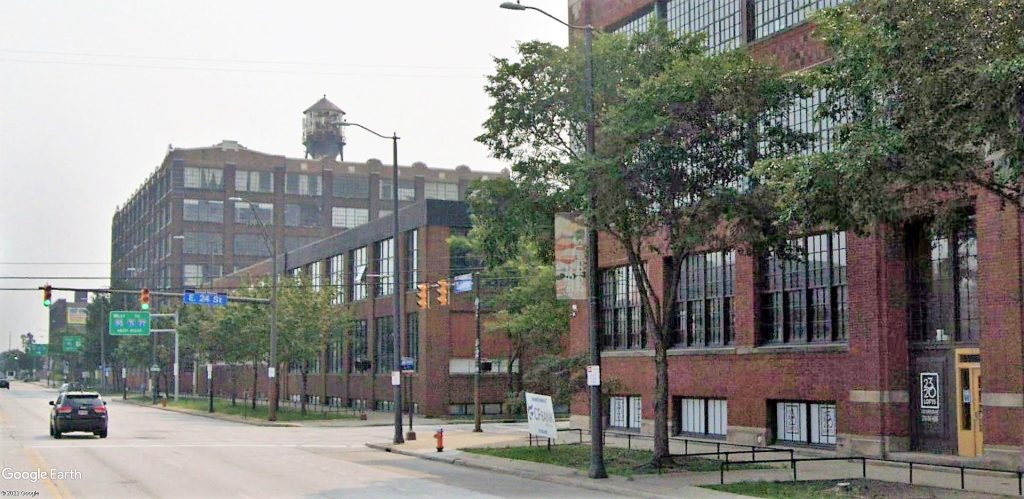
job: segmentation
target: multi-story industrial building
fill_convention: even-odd
[[[809,233],[794,238],[805,254],[799,261],[784,261],[768,255],[750,255],[732,248],[711,248],[687,256],[680,278],[675,345],[669,350],[670,432],[741,443],[812,447],[848,454],[925,457],[929,454],[950,454],[961,462],[977,460],[1020,466],[1024,441],[1024,343],[1021,293],[1024,282],[1024,226],[1018,212],[984,192],[975,192],[963,204],[963,222],[956,230],[936,230],[925,220],[912,220],[901,226],[881,227],[867,238],[844,232]],[[675,32],[705,32],[710,52],[744,48],[760,59],[775,60],[788,71],[828,63],[827,49],[813,37],[807,15],[842,0],[569,0],[571,23],[578,25],[590,23],[604,31],[633,32],[647,28],[652,18],[663,18]],[[602,376],[613,388],[606,411],[608,427],[651,433],[653,421],[654,360],[644,336],[642,310],[626,256],[612,239],[603,236],[599,245]],[[828,149],[831,124],[813,120],[821,94],[801,102],[790,115],[792,125],[817,134],[816,150]],[[571,347],[576,352],[587,350],[587,306],[579,302],[580,313],[571,322]],[[587,396],[581,393],[572,403],[573,424],[586,428]],[[657,289],[664,261],[653,253],[646,258]]]
[[[374,158],[363,163],[344,161],[344,113],[324,97],[304,112],[303,134],[307,158],[292,158],[250,150],[231,140],[210,147],[169,149],[161,164],[114,215],[112,223],[111,282],[156,289],[176,289],[203,286],[213,278],[253,264],[270,256],[274,247],[266,241],[278,241],[280,251],[291,250],[389,214],[392,208],[391,167]],[[435,169],[418,162],[400,167],[398,196],[402,207],[427,199],[460,200],[471,180],[488,177],[461,165],[453,169]]]
[[[393,367],[394,301],[396,294],[402,301],[401,349],[398,356],[412,358],[415,371],[402,386],[410,386],[417,412],[431,417],[474,414],[473,382],[476,328],[472,293],[450,288],[448,305],[438,303],[436,285],[442,278],[451,283],[454,276],[470,274],[475,270],[465,254],[450,248],[449,237],[467,233],[471,223],[466,203],[426,199],[399,210],[399,240],[395,243],[392,218],[382,218],[279,256],[279,269],[289,275],[306,274],[314,286],[328,286],[335,295],[335,303],[350,310],[356,322],[350,341],[332,340],[308,374],[307,394],[311,402],[367,409],[392,410],[391,373]],[[482,331],[481,352],[486,367],[481,384],[482,414],[501,414],[508,381],[508,341],[504,335]],[[215,287],[232,289],[271,274],[271,264],[268,260],[214,281]],[[299,399],[301,376],[295,364],[282,382],[282,399]],[[418,283],[431,286],[428,308],[421,308],[417,302]],[[401,275],[401,289],[397,289],[392,276],[396,266]],[[261,397],[268,393],[265,375],[260,385]],[[228,388],[215,379],[215,391]],[[518,361],[513,361],[513,372],[519,368]],[[240,386],[252,386],[250,378]]]

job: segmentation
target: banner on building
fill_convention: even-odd
[[[67,324],[72,325],[86,325],[87,321],[87,307],[73,307],[69,306],[67,309]]]
[[[554,254],[556,278],[556,298],[566,300],[583,300],[587,298],[586,263],[586,231],[584,225],[578,222],[574,215],[561,213],[555,215],[555,239]]]

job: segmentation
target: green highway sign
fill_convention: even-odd
[[[48,355],[48,344],[41,344],[36,343],[28,345],[28,350],[27,352],[29,355],[42,356]]]
[[[128,311],[111,311],[109,314],[109,335],[116,335],[148,336],[150,333],[150,312]]]
[[[62,340],[63,352],[67,353],[76,352],[80,350],[82,346],[83,340],[82,336],[65,336]]]

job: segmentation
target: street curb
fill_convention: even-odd
[[[586,481],[560,476],[499,467],[461,459],[457,457],[444,457],[426,453],[413,452],[395,448],[388,444],[365,443],[366,447],[378,450],[438,462],[509,475],[563,485],[571,486],[615,494],[627,497],[643,497],[674,498],[679,496],[661,495],[645,491],[641,492],[636,490],[605,483],[598,483],[591,481]],[[503,459],[510,462],[514,460]]]
[[[272,422],[268,421],[236,419],[232,417],[227,417],[223,415],[206,413],[184,409],[168,407],[163,407],[156,405],[146,404],[130,400],[121,400],[121,402],[126,402],[140,407],[144,407],[202,417],[223,421],[264,427],[303,427],[301,423],[281,422]]]

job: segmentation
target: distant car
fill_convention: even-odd
[[[6,378],[0,378],[0,388],[3,388],[10,389],[10,383],[8,379]]]
[[[64,433],[73,432],[90,432],[102,438],[107,438],[108,422],[106,403],[97,392],[71,391],[59,393],[56,400],[49,402],[52,407],[50,418],[50,436],[60,439]]]

